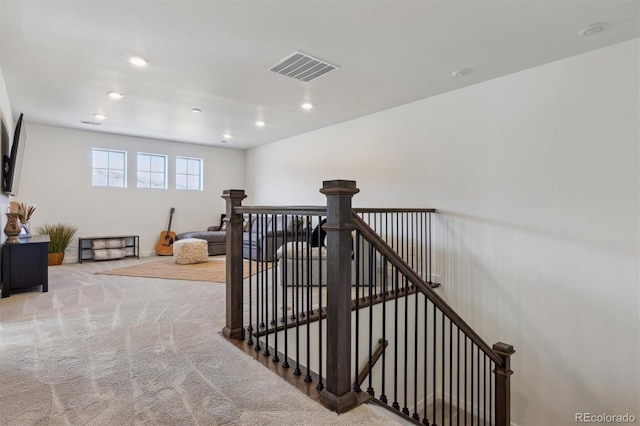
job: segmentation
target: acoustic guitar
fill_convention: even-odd
[[[176,233],[171,230],[172,217],[176,209],[172,207],[170,210],[169,221],[167,230],[161,232],[160,237],[155,249],[157,255],[166,256],[173,255],[173,244],[176,238]]]

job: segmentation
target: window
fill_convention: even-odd
[[[176,189],[193,190],[202,190],[202,159],[182,157],[176,157]]]
[[[166,189],[167,187],[166,181],[167,157],[164,155],[139,153],[137,155],[137,188],[155,188]]]
[[[126,151],[119,151],[99,149],[92,149],[92,186],[119,187],[126,188]]]

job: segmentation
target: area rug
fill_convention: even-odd
[[[98,272],[97,274],[125,276],[170,279],[180,280],[203,281],[226,283],[226,262],[223,260],[211,260],[205,263],[194,264],[190,265],[180,265],[175,263],[172,258],[167,258],[159,261],[147,262],[121,268]],[[243,270],[243,277],[246,278],[258,272],[271,267],[270,263],[264,263],[244,261]]]

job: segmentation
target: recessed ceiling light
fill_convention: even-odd
[[[313,105],[310,103],[307,102],[302,104],[301,103],[301,107],[306,110],[309,110],[313,108]]]
[[[94,118],[101,120],[103,120],[107,118],[106,115],[102,114],[94,114]]]
[[[256,121],[255,124],[259,127],[261,127],[265,126],[266,123],[263,121]]]
[[[202,111],[202,110],[197,108],[193,108],[191,111],[194,113],[201,113]]]
[[[121,93],[113,91],[110,91],[107,93],[110,98],[115,99],[119,99],[123,97],[124,95]]]
[[[223,137],[226,139],[230,139],[232,136],[233,135],[226,133],[228,134],[224,134]]]
[[[130,63],[136,66],[141,67],[148,65],[148,61],[142,57],[134,56],[135,57],[131,57],[129,60]]]
[[[583,36],[589,36],[597,34],[603,31],[609,27],[609,24],[605,23],[595,23],[579,30],[579,34]]]
[[[471,70],[469,69],[459,69],[454,71],[453,70],[452,75],[453,77],[460,78],[468,76],[471,72]]]

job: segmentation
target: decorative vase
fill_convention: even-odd
[[[26,223],[22,223],[20,224],[21,228],[21,231],[19,237],[22,238],[30,238],[31,236],[30,229],[30,225],[27,221]]]
[[[64,257],[65,252],[58,252],[54,253],[48,253],[48,266],[53,266],[60,265],[63,263]]]
[[[18,213],[6,213],[7,217],[7,223],[4,229],[4,233],[7,235],[6,243],[18,243],[19,241],[18,236],[22,229],[19,223]]]

